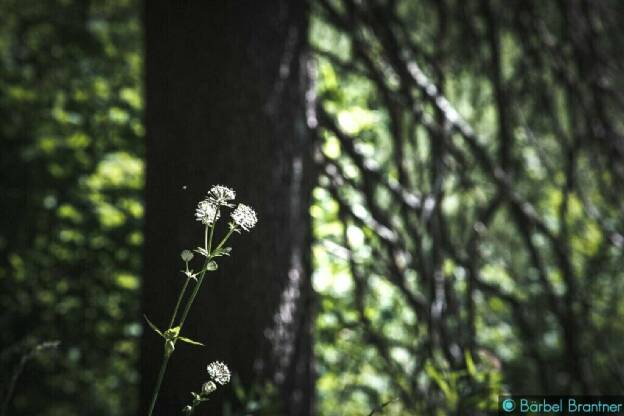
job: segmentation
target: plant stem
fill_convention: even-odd
[[[234,228],[231,228],[223,239],[215,249],[214,252],[209,252],[209,255],[206,260],[206,265],[200,275],[197,283],[194,288],[192,293],[186,305],[179,324],[180,334],[191,307],[198,293],[205,276],[207,270],[206,269],[207,266],[213,258],[213,253],[218,251],[225,243],[232,234],[234,232]],[[211,232],[210,240],[212,240],[212,234]],[[212,241],[208,244],[211,245]]]
[[[8,407],[10,403],[18,380],[24,369],[27,362],[41,352],[50,349],[56,349],[60,343],[60,341],[47,341],[37,345],[22,355],[19,362],[10,378],[6,392],[3,398],[3,402],[0,406],[0,415],[5,416],[7,413]]]
[[[211,249],[214,232],[215,224],[213,223],[210,228],[210,236],[207,244],[206,245],[206,249],[210,255],[211,253]],[[207,233],[207,230],[206,231]]]
[[[158,396],[163,379],[165,374],[169,359],[171,354],[166,351],[167,346],[165,344],[165,351],[153,393],[148,414],[148,416],[151,416],[153,412]],[[187,278],[182,288],[178,297],[177,302],[172,315],[168,328],[172,328],[184,294],[186,290],[191,279]]]
[[[235,228],[231,228],[226,235],[215,249],[214,251],[217,252],[219,251],[235,230]]]
[[[178,297],[177,302],[172,315],[168,328],[172,328],[180,306],[184,295],[188,286],[189,282],[192,279],[188,277],[187,278],[182,288]]]
[[[210,253],[210,251],[208,239],[208,231],[209,227],[207,226],[206,225],[204,232],[204,247],[207,252]],[[214,225],[213,225],[211,226],[210,227],[211,230],[210,235],[211,240],[212,238],[214,227]]]
[[[156,402],[160,389],[168,363],[170,355],[165,352],[163,358],[154,391],[152,397],[148,414],[148,416],[152,415]]]
[[[214,225],[205,228],[204,238],[205,248],[208,253],[205,264],[191,295],[187,301],[180,321],[178,334],[180,334],[191,307],[198,293],[204,278],[207,271],[207,267],[214,257],[214,253],[218,252],[233,233],[236,228],[231,228],[215,249],[214,252],[211,249],[214,231]],[[165,343],[165,350],[161,366],[151,401],[148,416],[152,415],[166,370],[170,356],[173,350],[169,351]],[[169,326],[169,328],[172,328],[184,294],[187,288],[190,278],[187,278],[178,298]],[[177,339],[173,339],[174,345]],[[208,232],[210,227],[210,234]]]
[[[188,277],[180,293],[170,321],[169,328],[173,327],[180,305],[189,283],[190,279]],[[214,229],[214,224],[211,226],[206,226],[204,232],[204,247],[207,252],[210,253]],[[208,230],[210,227],[210,236],[208,240]],[[208,262],[207,260],[203,268],[205,269]],[[188,271],[188,262],[187,264],[187,273]]]

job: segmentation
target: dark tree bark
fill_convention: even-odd
[[[162,327],[166,324],[182,281],[179,251],[196,246],[202,238],[202,227],[193,218],[194,207],[213,183],[234,187],[240,200],[256,208],[260,223],[251,233],[234,237],[232,257],[220,259],[220,271],[208,275],[184,329],[185,335],[208,344],[202,348],[179,344],[170,362],[155,414],[176,415],[207,379],[206,364],[216,359],[227,363],[246,388],[271,381],[277,388],[276,400],[283,415],[307,415],[312,413],[313,382],[311,338],[312,306],[308,250],[310,239],[308,211],[310,190],[313,184],[308,130],[305,118],[307,1],[275,0],[258,2],[145,1],[147,147],[145,257],[143,292],[143,311]],[[147,327],[141,346],[141,415],[145,415],[162,354],[162,343]],[[211,401],[199,408],[198,414],[219,414],[226,399],[239,408],[231,385],[221,389]]]

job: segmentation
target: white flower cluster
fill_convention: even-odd
[[[232,207],[234,206],[228,202],[236,198],[236,194],[234,190],[225,186],[219,185],[214,185],[208,193],[208,200],[212,202],[216,205]]]
[[[246,205],[242,204],[238,204],[235,210],[232,212],[231,216],[235,224],[246,231],[248,231],[256,225],[257,221],[257,217],[255,211],[250,207]]]
[[[232,189],[222,185],[215,185],[209,191],[206,199],[199,202],[195,213],[196,220],[205,225],[213,226],[220,217],[220,207],[225,206],[233,209],[234,205],[230,202],[236,198],[236,192]],[[257,224],[257,217],[255,211],[250,207],[244,204],[238,204],[231,214],[232,222],[231,226],[239,228],[249,232]]]
[[[207,371],[210,377],[217,383],[221,385],[227,384],[230,380],[231,375],[229,370],[227,366],[223,363],[219,361],[211,362],[207,367]]]
[[[198,206],[195,213],[196,220],[199,221],[205,225],[212,225],[218,220],[220,216],[220,212],[217,205],[208,200],[204,200],[199,202]]]

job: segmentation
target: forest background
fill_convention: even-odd
[[[178,252],[158,252],[149,218],[158,218],[164,239],[176,223],[167,205],[149,197],[162,191],[192,221],[195,200],[216,180],[238,186],[239,194],[258,202],[260,219],[272,224],[222,268],[242,277],[245,270],[231,264],[247,262],[266,277],[289,268],[258,258],[292,235],[303,261],[299,316],[306,336],[279,338],[283,351],[302,350],[313,386],[302,387],[303,403],[285,403],[285,384],[277,368],[255,374],[253,345],[244,343],[228,358],[238,381],[211,405],[243,414],[302,414],[289,410],[304,403],[310,415],[364,415],[374,411],[389,415],[479,412],[495,407],[498,394],[505,392],[615,394],[624,389],[624,270],[624,128],[621,115],[624,108],[624,3],[614,0],[469,0],[354,0],[274,1],[263,11],[252,5],[201,7],[182,2],[174,11],[132,0],[4,1],[0,2],[0,395],[2,410],[11,415],[135,415],[145,398],[140,379],[150,385],[154,372],[141,361],[144,310],[170,307],[169,297],[158,298],[150,278],[177,289],[181,279],[153,274],[150,259],[160,256],[176,260]],[[209,25],[192,33],[216,48],[205,62],[224,61],[203,67],[181,88],[197,89],[199,114],[178,106],[168,113],[157,103],[172,98],[157,84],[164,67],[152,59],[173,59],[157,41],[158,17],[187,22],[195,12],[234,22],[232,31]],[[219,149],[209,169],[181,152],[151,151],[150,130],[187,149]],[[303,159],[303,192],[270,181],[272,155],[278,155],[287,179],[299,172],[289,161]],[[230,43],[242,50],[259,35],[258,72],[243,71],[244,54],[225,52]],[[279,220],[293,213],[278,207],[296,200],[310,229],[279,228]],[[237,93],[212,101],[203,94],[202,70]],[[233,351],[233,341],[223,334],[194,368],[184,367],[176,374],[199,373],[215,352]],[[162,120],[200,120],[209,113],[215,130],[160,128]],[[150,188],[168,168],[190,165],[169,189]],[[260,157],[257,182],[247,182],[240,169]],[[252,117],[285,107],[285,102],[296,102],[289,117]],[[190,69],[197,43],[179,53],[180,68]],[[274,306],[243,301],[235,307],[252,314]],[[257,287],[239,293],[216,285],[232,298],[252,296]],[[207,320],[209,333],[235,334]],[[170,386],[172,405],[181,408],[180,393]],[[184,45],[171,22],[172,44]],[[266,132],[306,131],[269,138]],[[185,394],[198,387],[190,382],[179,386]],[[225,138],[230,129],[240,136],[240,143]],[[269,287],[277,300],[285,285]],[[58,341],[59,345],[37,350],[41,343]],[[302,120],[283,127],[283,118]],[[212,314],[223,306],[216,299]],[[305,138],[294,148],[293,137]]]

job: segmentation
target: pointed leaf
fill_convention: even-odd
[[[469,351],[465,351],[465,355],[466,367],[469,375],[475,378],[478,374],[476,367],[472,358],[472,356]]]
[[[194,251],[201,255],[205,257],[209,257],[209,253],[208,252],[205,248],[199,247],[197,247]]]
[[[219,249],[219,250],[216,254],[216,256],[229,256],[231,252],[232,248],[230,247],[226,247]]]
[[[165,354],[168,356],[170,356],[173,352],[175,349],[175,342],[172,340],[168,339],[165,343]]]
[[[159,335],[164,338],[164,334],[156,327],[156,325],[151,322],[145,314],[144,313],[144,317],[149,326]]]
[[[193,270],[181,270],[181,272],[187,276],[187,278],[195,280],[197,280],[196,274],[193,273]]]
[[[445,380],[443,375],[431,364],[427,363],[425,367],[426,372],[433,380],[438,386],[444,395],[447,400],[450,400],[453,396],[453,392],[448,382]]]
[[[179,340],[186,343],[194,345],[202,346],[206,346],[203,343],[195,341],[185,337],[178,337]]]

